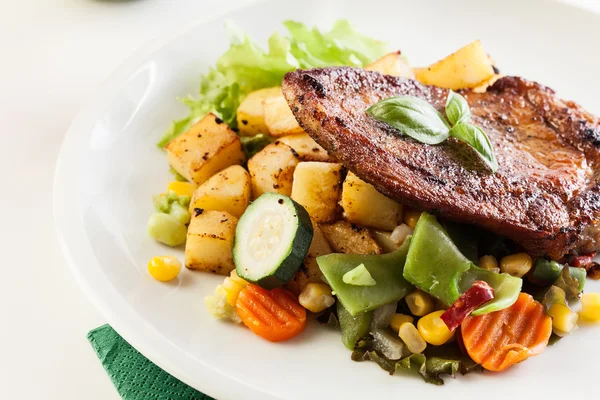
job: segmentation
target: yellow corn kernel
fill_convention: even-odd
[[[392,317],[390,321],[390,326],[393,331],[398,332],[400,327],[402,324],[407,322],[412,323],[414,322],[414,318],[412,316],[398,313],[397,313],[392,316]]]
[[[323,283],[308,283],[300,294],[298,299],[300,304],[305,308],[314,313],[320,312],[330,307],[335,303],[335,299],[333,298],[331,288],[327,285]]]
[[[406,302],[412,314],[419,317],[427,315],[435,310],[435,306],[433,298],[429,295],[419,290],[416,290],[405,297]]]
[[[533,263],[532,258],[528,254],[524,253],[518,253],[503,257],[500,261],[500,268],[501,272],[520,278],[527,274],[532,267]]]
[[[586,321],[595,322],[600,322],[600,293],[586,293],[581,297],[581,301],[582,307],[580,313],[580,317]]]
[[[148,263],[148,271],[152,277],[160,281],[165,282],[170,281],[174,279],[179,275],[181,268],[182,264],[176,257],[170,256],[156,256],[151,259]]]
[[[226,300],[231,306],[235,306],[238,297],[241,290],[249,283],[238,276],[235,270],[232,270],[230,277],[226,277],[223,282],[222,286],[225,291]]]
[[[440,316],[444,313],[444,310],[440,310],[431,313],[419,319],[417,326],[419,332],[426,342],[432,345],[438,346],[446,343],[453,337],[454,333],[450,331]]]
[[[554,304],[549,308],[548,313],[552,318],[552,324],[554,332],[560,336],[567,334],[573,331],[577,326],[578,314],[570,310],[568,307],[561,304]]]
[[[191,197],[194,193],[197,188],[195,184],[188,182],[173,181],[168,184],[167,191],[171,191],[175,192],[179,196],[187,196]]]
[[[403,216],[405,224],[409,226],[410,228],[414,229],[420,217],[421,213],[421,211],[409,208],[405,208],[404,212],[404,216]]]
[[[479,258],[478,265],[481,268],[490,271],[499,272],[499,265],[497,260],[494,256],[488,255],[486,255]]]
[[[409,322],[405,322],[400,326],[399,331],[399,336],[406,346],[411,353],[421,353],[427,348],[427,343],[413,324]]]

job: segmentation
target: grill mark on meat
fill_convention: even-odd
[[[431,146],[419,143],[386,124],[371,118],[364,111],[380,99],[398,95],[413,95],[424,99],[443,112],[448,90],[422,85],[415,81],[345,67],[292,72],[286,75],[282,86],[284,94],[300,125],[324,148],[347,168],[388,196],[403,203],[419,207],[457,221],[472,223],[510,237],[535,255],[547,255],[556,259],[570,251],[590,252],[600,248],[600,173],[595,168],[600,160],[600,121],[574,103],[558,99],[550,88],[515,77],[506,77],[498,80],[484,93],[462,92],[469,103],[473,114],[472,122],[485,129],[495,149],[500,166],[497,174],[491,174],[477,154],[467,145],[452,138],[439,145]]]

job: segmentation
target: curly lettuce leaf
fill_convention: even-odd
[[[353,361],[373,361],[392,376],[399,370],[413,371],[419,374],[425,382],[440,385],[444,385],[443,375],[447,375],[453,377],[458,372],[464,375],[468,373],[482,370],[481,366],[476,363],[467,356],[461,353],[455,343],[451,343],[443,346],[429,346],[423,354],[412,354],[397,361],[390,360],[377,351],[373,349],[373,338],[367,337],[360,340],[352,354]]]
[[[158,143],[161,148],[183,132],[209,112],[213,112],[233,128],[236,128],[236,111],[240,103],[247,94],[258,89],[280,85],[285,74],[298,68],[309,68],[344,65],[362,67],[383,55],[386,50],[386,44],[362,35],[355,31],[347,21],[342,20],[335,23],[331,31],[323,33],[315,28],[310,28],[298,22],[288,21],[283,23],[289,32],[288,36],[283,36],[276,32],[268,40],[268,50],[264,50],[232,23],[227,26],[231,36],[231,47],[218,60],[215,66],[201,76],[199,94],[194,97],[189,96],[181,101],[191,109],[189,115],[182,119],[174,121]]]
[[[441,376],[445,374],[453,378],[458,371],[463,375],[471,372],[482,371],[482,367],[476,363],[467,356],[462,354],[455,344],[449,344],[444,346],[432,347],[426,350],[424,354],[413,354],[403,359],[398,363],[397,367],[408,371],[415,370],[422,377],[425,382],[443,386],[444,382]]]
[[[385,53],[387,45],[382,42],[363,35],[355,31],[347,20],[339,20],[334,25],[331,31],[322,34],[317,28],[310,29],[304,24],[293,21],[287,21],[283,23],[291,35],[290,47],[291,52],[298,62],[300,68],[304,69],[329,66],[346,66],[362,67],[380,57]]]
[[[371,361],[377,364],[391,375],[395,374],[397,361],[388,359],[379,352],[375,350],[375,343],[374,338],[370,335],[367,336],[357,341],[355,348],[351,355],[351,359],[354,361]]]
[[[398,367],[409,371],[414,369],[421,375],[425,382],[438,385],[442,385],[444,382],[440,375],[448,375],[453,376],[458,370],[460,366],[460,362],[457,360],[449,360],[432,357],[427,357],[423,354],[413,354],[399,361]]]

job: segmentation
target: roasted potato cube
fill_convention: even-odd
[[[242,215],[250,202],[251,194],[251,182],[249,173],[242,167],[238,165],[233,165],[214,175],[194,191],[190,204],[190,213],[196,208],[206,210],[225,211],[238,218]]]
[[[349,254],[381,254],[382,250],[370,232],[366,229],[350,223],[346,221],[338,221],[331,224],[321,224],[320,227],[325,237],[335,252]]]
[[[253,136],[260,133],[267,133],[269,132],[265,122],[263,106],[263,101],[269,97],[282,96],[281,87],[272,87],[258,90],[250,93],[246,97],[241,103],[238,108],[236,117],[240,134],[246,136]]]
[[[311,217],[320,223],[324,223],[334,221],[337,215],[338,200],[340,195],[342,179],[342,165],[337,163],[311,162],[300,162],[294,171],[292,192],[291,197],[305,208]]]
[[[344,218],[350,222],[361,225],[377,229],[391,231],[402,221],[403,213],[403,209],[402,205],[390,199],[376,190],[374,186],[368,183],[363,181],[350,171],[347,175],[343,185],[341,199],[340,203],[344,211]]]
[[[289,135],[304,133],[303,129],[299,125],[286,100],[281,93],[279,96],[266,98],[263,102],[265,123],[271,136],[278,137]]]
[[[172,168],[188,180],[200,185],[217,172],[229,166],[244,163],[245,157],[239,137],[221,120],[211,113],[194,125],[185,133],[172,140],[166,147],[168,160]]]
[[[254,199],[267,192],[272,192],[290,196],[292,191],[293,177],[294,171],[299,162],[299,158],[297,153],[292,148],[281,142],[276,142],[267,146],[251,158],[248,162],[248,168],[251,177],[252,191],[252,195]]]
[[[282,137],[278,140],[294,149],[298,154],[301,161],[310,161],[333,162],[334,160],[327,152],[306,133],[291,135]]]
[[[462,48],[440,61],[426,68],[415,70],[416,78],[422,83],[456,90],[476,87],[489,80],[494,74],[493,62],[484,50],[480,41],[475,41]]]
[[[386,55],[369,65],[365,67],[366,70],[379,72],[388,75],[413,79],[415,78],[415,73],[406,61],[401,56],[401,52],[397,51]]]
[[[229,274],[235,267],[233,260],[232,251],[236,226],[238,221],[236,217],[226,212],[220,211],[207,210],[199,213],[192,213],[192,218],[188,228],[187,239],[185,249],[185,264],[187,268],[225,275]]]
[[[314,231],[313,238],[306,257],[302,265],[296,273],[291,281],[287,285],[287,289],[298,295],[308,283],[323,282],[323,276],[316,260],[318,256],[329,254],[333,252],[331,247],[315,221],[313,221],[313,227]]]

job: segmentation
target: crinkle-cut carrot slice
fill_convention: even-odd
[[[514,364],[525,360],[530,357],[541,353],[547,346],[552,330],[552,320],[545,312],[543,305],[533,299],[529,294],[520,293],[518,299],[512,306],[502,310],[484,315],[467,317],[461,325],[461,332],[464,345],[470,357],[486,369],[492,371],[502,371]]]
[[[236,302],[236,310],[243,323],[254,333],[268,340],[275,342],[289,339],[299,334],[305,328],[306,322],[306,311],[298,302],[295,296],[287,290],[280,288],[271,290],[267,290],[255,284],[248,284],[240,293]]]

